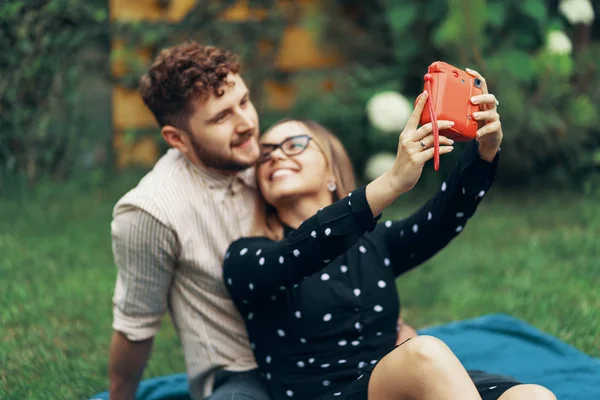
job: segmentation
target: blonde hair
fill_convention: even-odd
[[[302,120],[287,118],[277,122],[266,131],[263,136],[275,127],[288,122],[297,122],[304,126],[310,133],[314,141],[323,154],[327,164],[333,174],[337,188],[332,194],[332,203],[346,196],[357,187],[353,167],[349,156],[340,140],[330,131],[322,125],[315,121],[311,120]],[[273,240],[281,240],[283,237],[283,226],[277,215],[276,209],[268,203],[259,189],[257,203],[257,205],[252,232],[252,236],[265,236]]]

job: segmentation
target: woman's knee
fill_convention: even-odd
[[[402,371],[406,374],[410,373],[421,374],[436,368],[441,364],[440,360],[448,357],[448,354],[452,354],[446,345],[440,340],[431,336],[421,335],[411,339],[398,346],[381,360],[376,367],[377,374],[382,374],[386,375],[390,374],[394,374],[398,371]]]
[[[472,381],[456,357],[445,343],[433,336],[417,336],[403,343],[381,360],[375,368],[369,382],[369,399],[397,398],[402,399],[427,398],[452,398],[473,399],[480,398]]]
[[[402,357],[406,357],[410,358],[413,365],[431,365],[443,363],[449,357],[454,357],[453,353],[444,342],[432,336],[423,335],[412,338],[397,348],[395,352],[402,353]]]
[[[540,385],[534,384],[521,384],[511,388],[504,393],[498,400],[515,400],[519,399],[536,400],[557,400],[556,396],[548,389]]]

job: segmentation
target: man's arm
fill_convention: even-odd
[[[178,252],[178,242],[175,234],[158,220],[142,210],[130,209],[115,216],[111,225],[113,252],[118,271],[117,279],[113,301],[113,325],[114,331],[110,347],[109,360],[110,400],[133,400],[145,367],[149,358],[154,336],[158,333],[162,317],[167,309],[167,301]]]
[[[121,332],[115,331],[112,337],[110,348],[109,361],[109,374],[110,386],[109,391],[111,400],[130,400],[135,399],[135,395],[140,380],[150,355],[153,339],[149,339],[141,341],[131,341]]]

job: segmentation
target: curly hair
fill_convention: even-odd
[[[193,103],[199,100],[206,99],[212,94],[218,97],[222,96],[224,92],[222,87],[227,84],[225,80],[229,73],[239,73],[240,67],[237,56],[231,52],[211,46],[203,46],[192,40],[160,51],[148,72],[142,76],[140,83],[140,94],[144,102],[154,115],[160,126],[171,125],[182,129],[187,128],[188,120],[194,110]]]

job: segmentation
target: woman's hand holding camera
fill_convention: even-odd
[[[420,97],[403,131],[400,135],[398,149],[395,162],[391,169],[366,186],[366,192],[367,200],[374,216],[378,215],[402,194],[412,189],[418,181],[422,173],[424,164],[434,156],[432,126],[431,122],[418,128],[421,114],[426,104],[428,94],[424,92]],[[440,155],[447,154],[453,150],[452,144],[454,143],[450,138],[439,135]],[[447,129],[454,125],[453,121],[438,120],[437,123],[440,130]]]
[[[501,126],[500,117],[497,111],[498,102],[495,96],[489,93],[485,79],[477,72],[467,68],[466,72],[472,76],[480,79],[483,94],[471,98],[472,103],[480,106],[481,111],[474,113],[473,117],[480,122],[476,140],[479,145],[479,152],[481,157],[487,161],[491,162],[495,157],[498,151],[503,138],[503,134]]]
[[[428,123],[418,128],[421,115],[426,105],[428,96],[428,92],[423,92],[420,96],[413,111],[400,136],[396,160],[393,167],[390,172],[393,187],[400,193],[408,191],[414,187],[418,181],[423,171],[424,164],[434,156],[434,147],[433,128],[432,123]],[[445,136],[439,135],[440,155],[447,154],[453,150],[452,144],[455,142]],[[444,120],[438,120],[437,124],[440,131],[451,128],[455,122]]]
[[[367,199],[375,216],[377,215],[400,195],[412,189],[420,179],[425,163],[434,157],[434,143],[432,122],[419,127],[420,117],[427,103],[428,94],[426,91],[421,94],[409,119],[400,135],[398,149],[395,162],[390,170],[372,182],[367,187]],[[491,162],[495,158],[503,137],[499,115],[497,111],[498,102],[493,94],[489,93],[485,79],[478,72],[467,69],[469,74],[481,80],[481,87],[483,94],[471,98],[472,103],[480,106],[480,111],[472,115],[479,123],[479,128],[476,139],[479,145],[479,153],[482,159]],[[440,134],[439,139],[439,155],[451,153],[454,141]],[[451,128],[455,123],[447,120],[438,120],[437,124],[440,131]]]

